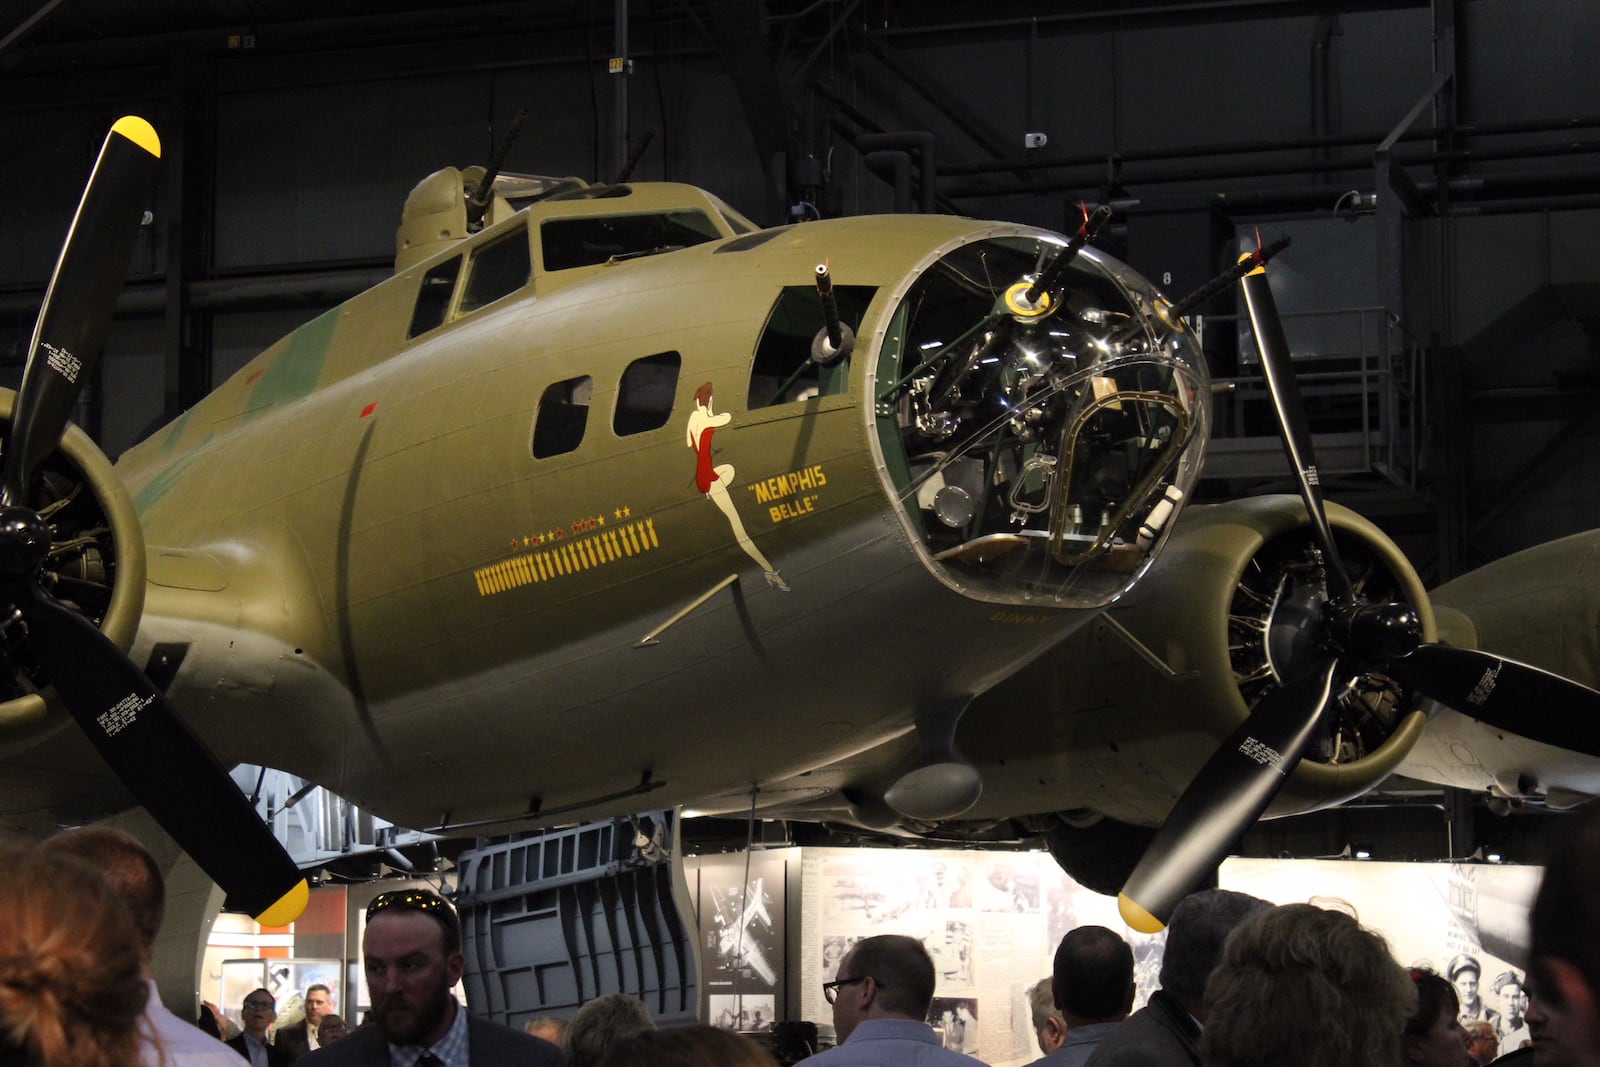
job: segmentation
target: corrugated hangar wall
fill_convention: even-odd
[[[0,24],[0,196],[0,317],[8,336],[0,379],[17,379],[33,311],[89,162],[110,117],[135,110],[155,120],[169,148],[152,224],[134,262],[136,282],[82,418],[113,457],[279,336],[385,271],[406,190],[436,167],[486,161],[520,107],[531,116],[505,161],[509,171],[609,178],[651,130],[636,176],[700,183],[764,223],[782,221],[791,203],[842,215],[895,209],[894,191],[857,146],[862,134],[929,132],[936,160],[936,209],[1070,228],[1082,202],[1114,204],[1120,216],[1104,243],[1180,293],[1232,258],[1240,234],[1292,225],[1307,233],[1295,271],[1367,292],[1390,313],[1388,345],[1415,369],[1413,436],[1417,459],[1398,481],[1411,536],[1439,542],[1434,578],[1551,535],[1596,524],[1586,406],[1597,373],[1587,325],[1594,313],[1595,147],[1600,9],[1578,0],[1459,0],[1430,3],[1082,4],[1067,12],[1001,5],[830,2],[427,5],[284,5],[278,23],[241,4],[176,5],[165,15],[75,0],[22,31],[34,5],[9,5]],[[619,10],[627,12],[629,75],[608,75]],[[626,133],[614,112],[626,96]]]

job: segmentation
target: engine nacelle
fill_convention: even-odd
[[[1243,721],[1251,708],[1310,648],[1301,646],[1299,621],[1313,616],[1327,597],[1310,554],[1314,543],[1300,499],[1275,495],[1185,510],[1159,562],[1121,602],[1026,670],[976,701],[962,722],[957,743],[984,771],[984,811],[1099,813],[1132,824],[1158,825],[1216,745]],[[1420,736],[1426,719],[1413,695],[1376,674],[1362,679],[1337,731],[1310,751],[1267,812],[1268,817],[1311,812],[1358,796],[1392,773]],[[1329,518],[1358,590],[1411,603],[1422,618],[1425,640],[1436,639],[1435,621],[1422,582],[1397,546],[1371,523],[1348,509],[1329,505]]]

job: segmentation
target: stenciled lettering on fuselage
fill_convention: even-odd
[[[476,570],[474,574],[480,596],[489,596],[536,583],[552,581],[631,558],[660,548],[653,519],[625,520],[621,524],[596,518],[581,520],[566,527],[527,538],[527,544],[542,546]]]
[[[813,513],[820,498],[820,493],[814,492],[827,484],[824,468],[820,463],[806,468],[789,472],[751,483],[746,488],[754,494],[759,504],[766,505],[769,518],[774,524]]]

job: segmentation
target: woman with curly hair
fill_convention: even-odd
[[[0,1067],[137,1067],[139,1060],[138,1025],[148,993],[142,977],[140,943],[128,910],[93,869],[77,859],[13,845],[0,845],[0,868],[7,873],[0,885]]]

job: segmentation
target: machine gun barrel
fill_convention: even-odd
[[[527,109],[519,109],[504,140],[495,153],[483,176],[467,200],[467,220],[469,229],[473,231],[480,229],[492,199],[495,179],[502,168],[507,155],[527,117]]]
[[[1037,306],[1043,294],[1054,290],[1062,275],[1084,245],[1095,237],[1113,212],[1110,206],[1102,204],[1086,220],[1062,251],[1039,275],[1024,294],[1022,302],[1029,306]]]

